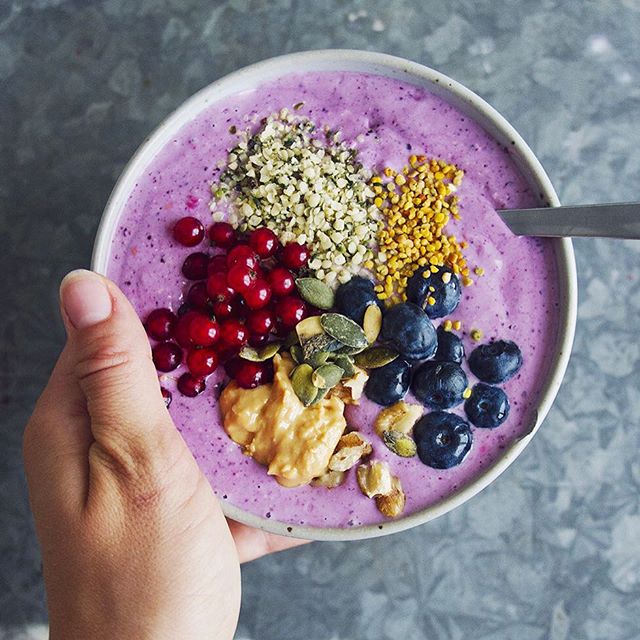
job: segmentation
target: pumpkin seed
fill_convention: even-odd
[[[313,277],[304,277],[295,280],[298,291],[302,299],[312,305],[320,309],[325,310],[332,308],[334,304],[334,292],[327,284]]]
[[[354,348],[366,347],[368,343],[367,339],[361,327],[351,319],[341,314],[335,313],[327,313],[320,316],[321,325],[325,332],[346,346]]]
[[[318,403],[325,398],[330,389],[329,387],[325,387],[327,388],[323,388],[317,389],[317,393],[316,396],[313,401],[312,401],[310,406],[314,405]]]
[[[327,363],[332,353],[325,351],[321,351],[313,354],[307,359],[307,363],[315,369]]]
[[[315,353],[328,351],[331,352],[338,350],[343,345],[326,334],[322,333],[305,340],[302,346],[304,359],[307,360],[312,357]]]
[[[416,453],[417,450],[416,445],[413,439],[407,435],[399,431],[393,430],[388,430],[383,432],[382,437],[384,443],[394,454],[404,457],[413,457]]]
[[[371,304],[365,310],[363,322],[363,330],[369,344],[375,343],[380,333],[382,322],[382,312],[380,308],[377,304]]]
[[[395,360],[399,355],[397,351],[384,346],[373,346],[363,351],[355,356],[355,363],[359,366],[366,369],[377,368],[381,367]]]
[[[343,378],[349,378],[355,375],[356,371],[354,367],[354,363],[350,357],[346,355],[337,355],[333,360],[334,363],[344,371]]]
[[[312,379],[313,384],[318,388],[332,388],[340,381],[345,371],[335,364],[324,364],[313,372]]]
[[[296,332],[300,343],[304,345],[305,341],[319,335],[323,335],[324,331],[322,325],[318,316],[311,316],[299,322],[296,326]]]
[[[301,346],[297,344],[290,347],[290,354],[292,358],[296,364],[300,364],[304,361],[303,351]]]
[[[262,362],[272,358],[280,349],[282,345],[278,342],[272,342],[259,349],[257,349],[247,345],[242,348],[239,355],[243,359],[255,362]]]
[[[341,355],[353,356],[360,353],[366,349],[368,345],[356,347],[343,346],[335,352],[338,354]]]
[[[300,364],[291,372],[291,382],[293,389],[297,396],[305,407],[310,405],[316,397],[318,392],[317,388],[312,381],[313,370],[311,366],[307,364]]]

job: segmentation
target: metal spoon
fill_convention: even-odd
[[[640,239],[640,202],[572,206],[563,206],[547,208],[519,209],[501,210],[497,212],[512,232],[517,235],[552,237],[599,237],[633,239]]]

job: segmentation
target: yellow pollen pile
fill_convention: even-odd
[[[377,236],[379,252],[376,262],[368,261],[364,266],[373,271],[377,281],[376,290],[380,299],[391,301],[406,301],[405,291],[408,279],[417,268],[429,265],[431,272],[438,273],[439,267],[446,265],[459,276],[463,285],[468,286],[474,283],[462,251],[467,245],[452,235],[447,235],[445,228],[451,217],[460,218],[455,190],[462,182],[464,172],[442,160],[428,159],[424,156],[411,155],[408,166],[397,172],[390,168],[384,169],[383,174],[388,180],[385,184],[382,177],[375,177],[370,181],[375,194],[374,203],[381,211],[383,218]],[[429,303],[435,304],[435,299],[430,297]],[[443,277],[451,278],[446,272]]]

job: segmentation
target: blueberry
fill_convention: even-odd
[[[467,376],[457,363],[427,361],[420,365],[413,373],[412,378],[411,389],[416,398],[426,406],[435,409],[446,409],[460,404],[463,400],[463,394],[468,384]]]
[[[397,359],[386,365],[371,370],[364,390],[365,394],[369,399],[378,404],[385,406],[391,405],[400,400],[406,395],[410,385],[411,374],[410,365],[405,361],[398,357]]]
[[[430,318],[436,318],[443,317],[452,313],[458,305],[461,297],[461,286],[458,278],[450,268],[444,266],[440,267],[437,273],[432,273],[429,265],[418,268],[408,280],[406,294],[409,301],[415,303],[424,310]],[[435,300],[435,304],[429,304],[428,300],[429,296]]]
[[[423,416],[416,424],[414,428],[414,438],[416,442],[418,456],[425,465],[438,469],[447,469],[460,464],[471,448],[472,442],[472,433],[469,424],[460,416],[444,411],[434,411]]]
[[[438,346],[434,358],[435,361],[444,362],[454,362],[459,364],[463,361],[465,353],[463,344],[461,338],[450,331],[445,331],[441,324],[437,331]]]
[[[468,364],[471,372],[484,382],[495,384],[504,382],[514,376],[520,368],[523,361],[521,352],[518,346],[512,341],[500,340],[478,346],[473,350],[468,359]]]
[[[437,339],[435,329],[427,316],[417,305],[410,303],[402,303],[391,307],[386,312],[383,318],[381,334],[382,338],[394,346],[403,357],[409,360],[418,360],[430,358],[435,353],[437,346]]]
[[[348,317],[360,325],[362,325],[365,311],[367,307],[373,304],[378,304],[383,311],[384,306],[381,300],[379,300],[374,290],[374,285],[372,281],[362,277],[354,277],[349,281],[339,286],[336,291],[335,296],[335,306],[338,312]]]
[[[505,421],[509,414],[510,406],[508,398],[506,394],[502,389],[482,383],[478,383],[473,388],[470,396],[466,401],[464,407],[466,413],[471,423],[477,427],[493,429],[499,426]]]

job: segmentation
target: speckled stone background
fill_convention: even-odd
[[[145,135],[191,93],[233,69],[276,54],[312,48],[343,47],[379,50],[411,58],[450,74],[486,98],[514,124],[544,163],[564,203],[640,199],[640,0],[492,0],[406,1],[200,0],[2,1],[0,5],[0,314],[2,366],[0,370],[0,639],[46,638],[46,618],[38,552],[26,499],[20,452],[21,430],[64,340],[57,313],[57,284],[68,269],[88,265],[98,219],[117,175]],[[582,240],[575,242],[580,286],[579,320],[573,357],[557,402],[532,445],[502,477],[475,499],[441,519],[393,537],[353,544],[315,544],[245,566],[244,599],[237,640],[462,639],[632,640],[640,637],[640,242]]]

